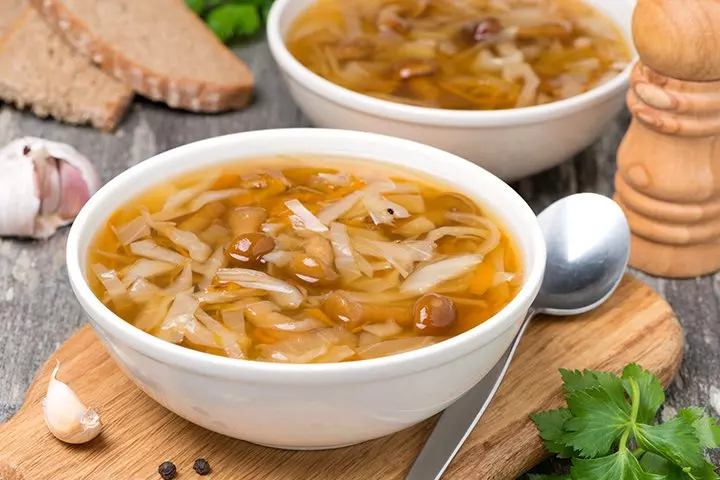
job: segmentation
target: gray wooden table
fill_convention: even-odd
[[[257,78],[257,100],[252,107],[242,112],[208,116],[172,111],[160,105],[138,100],[119,130],[113,135],[99,133],[91,129],[66,126],[50,120],[44,121],[6,107],[0,108],[0,145],[18,136],[31,135],[72,144],[91,159],[98,168],[103,180],[107,181],[125,169],[159,152],[190,142],[214,136],[249,130],[310,125],[292,102],[264,41],[238,49],[238,54],[249,64]],[[20,407],[25,392],[36,370],[62,342],[84,323],[83,315],[67,281],[64,257],[67,229],[43,243],[0,239],[0,423],[10,417]],[[670,389],[666,412],[674,413],[677,409],[693,404],[708,406],[715,415],[720,415],[720,276],[680,281],[647,278],[640,276],[669,301],[684,326],[687,342],[686,355],[678,378]],[[612,179],[615,169],[615,152],[629,121],[625,111],[606,131],[603,137],[590,149],[557,168],[516,184],[516,188],[537,212],[562,196],[576,192],[591,191],[611,196],[613,190]],[[548,464],[541,467],[543,471],[554,467]],[[715,455],[715,464],[720,463],[720,455]]]

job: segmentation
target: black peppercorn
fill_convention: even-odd
[[[31,149],[29,146],[25,145],[23,148],[23,155],[28,155],[30,153]]]
[[[175,479],[177,472],[176,466],[171,462],[167,461],[160,464],[158,468],[158,472],[163,480],[170,480]]]
[[[203,458],[198,458],[194,463],[193,468],[198,475],[204,476],[209,474],[211,470],[209,463]]]

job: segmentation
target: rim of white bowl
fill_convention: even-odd
[[[288,128],[243,132],[200,140],[162,152],[124,171],[102,186],[89,200],[75,219],[67,240],[66,260],[70,283],[80,304],[95,323],[129,347],[159,362],[203,375],[264,383],[306,385],[336,383],[355,383],[384,378],[393,378],[433,368],[454,360],[488,343],[511,327],[513,320],[531,305],[540,287],[544,273],[546,258],[545,241],[536,217],[529,205],[506,183],[481,167],[448,152],[412,141],[378,134],[346,130],[311,128]],[[338,363],[316,364],[286,364],[232,359],[197,351],[162,340],[133,326],[112,312],[92,292],[85,277],[86,265],[81,263],[80,245],[91,242],[99,227],[89,219],[97,215],[106,220],[111,214],[105,204],[115,204],[115,209],[130,199],[123,189],[136,178],[158,175],[164,165],[175,163],[176,156],[189,154],[197,158],[210,148],[224,144],[240,146],[244,140],[275,142],[308,136],[323,139],[331,138],[344,142],[382,142],[390,148],[428,150],[443,161],[455,163],[460,168],[471,169],[479,184],[492,184],[513,202],[517,208],[534,256],[531,264],[524,266],[524,284],[516,296],[498,313],[477,327],[439,343],[416,350],[380,358]],[[172,177],[197,169],[199,165],[189,164]],[[495,215],[503,222],[509,222],[507,214],[495,210]],[[223,163],[230,160],[209,160],[206,165]],[[323,155],[321,151],[304,153]]]
[[[452,126],[460,128],[486,127],[498,127],[534,123],[567,115],[604,101],[608,98],[628,88],[630,75],[637,58],[632,42],[623,30],[623,36],[629,43],[633,57],[624,70],[607,82],[584,93],[565,99],[542,105],[502,110],[482,111],[466,111],[413,106],[379,99],[350,90],[333,83],[316,74],[300,63],[287,49],[280,23],[285,10],[294,0],[275,0],[268,15],[266,32],[270,50],[279,67],[296,81],[314,93],[338,104],[376,116],[395,119],[410,123],[441,126]]]

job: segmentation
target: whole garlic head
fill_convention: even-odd
[[[100,188],[100,180],[91,162],[70,145],[45,140],[33,137],[24,137],[12,141],[0,150],[0,168],[3,172],[0,176],[0,236],[10,236],[46,238],[52,235],[59,227],[71,223],[87,201]]]
[[[102,429],[102,425],[99,417],[95,411],[85,406],[73,390],[67,385],[56,378],[60,365],[59,361],[51,374],[46,396],[42,402],[45,422],[48,428],[55,437],[64,442],[72,444],[79,444],[87,442],[98,436]]]

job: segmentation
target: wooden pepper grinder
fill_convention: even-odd
[[[720,269],[720,0],[638,0],[633,19],[633,37],[640,59],[631,76],[631,86],[627,101],[633,120],[618,150],[618,171],[615,178],[616,194],[615,199],[625,211],[632,231],[631,266],[653,275],[672,277],[691,277],[711,273]]]

